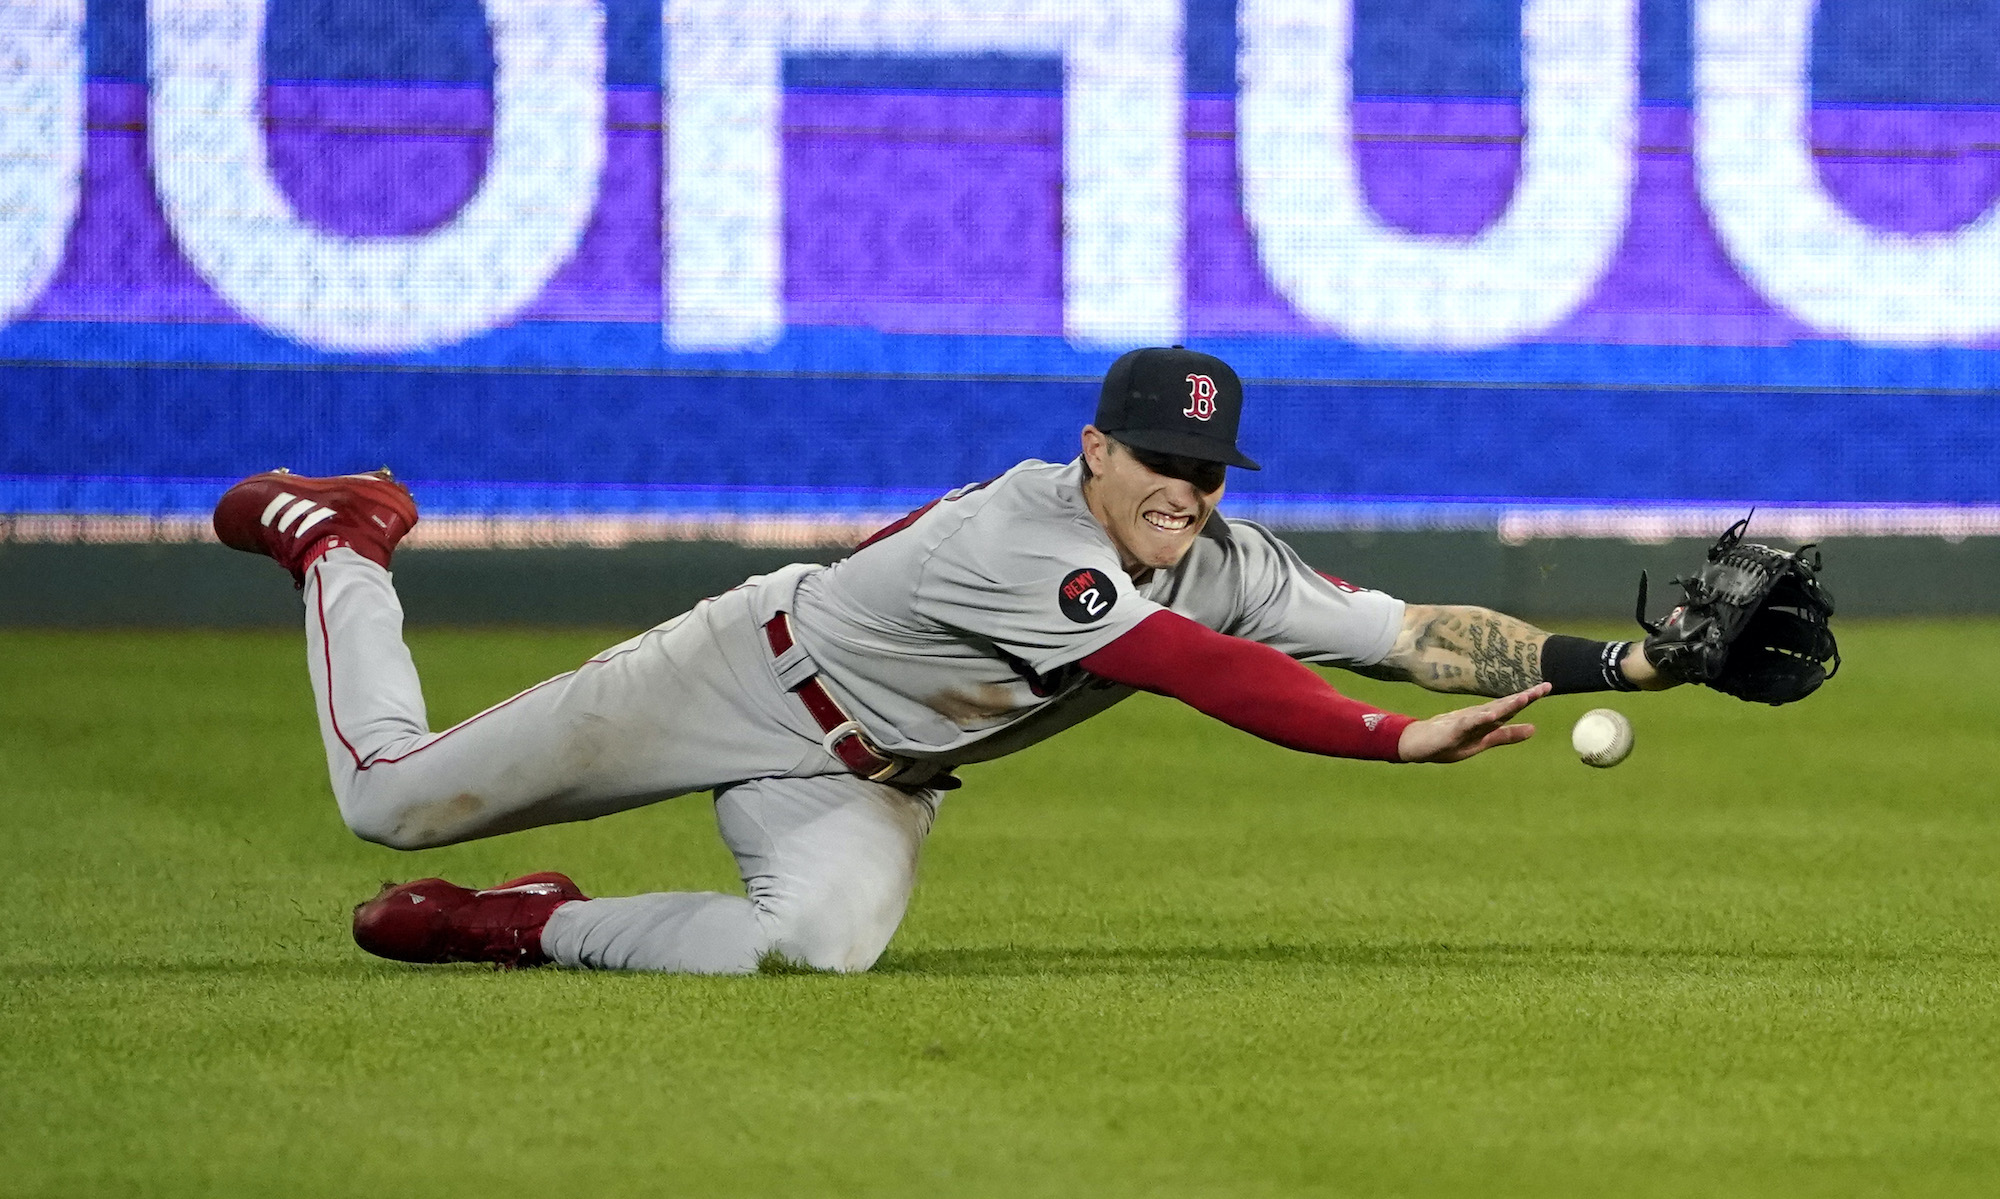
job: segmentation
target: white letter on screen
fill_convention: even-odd
[[[1064,254],[1066,335],[1078,344],[1118,346],[1174,339],[1183,328],[1182,0],[665,0],[665,338],[676,350],[768,348],[782,333],[781,63],[784,52],[1061,55],[1064,61]]]
[[[0,323],[11,321],[34,303],[59,266],[79,202],[84,136],[83,0],[0,0]]]
[[[300,219],[271,172],[260,112],[264,0],[150,0],[150,140],[156,188],[181,249],[220,294],[252,321],[315,348],[343,351],[390,352],[443,346],[501,325],[531,301],[576,247],[595,206],[604,156],[604,17],[598,0],[486,0],[495,61],[492,147],[484,177],[471,199],[444,226],[419,235],[350,237],[325,232]]]
[[[1991,207],[1968,226],[1950,233],[1901,233],[1870,228],[1849,214],[1827,191],[1814,165],[1808,127],[1813,0],[1701,0],[1696,9],[1694,154],[1700,191],[1722,242],[1747,279],[1772,301],[1812,326],[1862,343],[1924,345],[1971,341],[2000,331],[2000,209]]]
[[[1472,237],[1416,235],[1386,226],[1364,196],[1352,147],[1352,0],[1240,0],[1239,149],[1246,216],[1271,281],[1303,314],[1359,342],[1414,347],[1481,348],[1517,341],[1555,325],[1586,299],[1618,246],[1629,210],[1636,105],[1635,0],[1526,0],[1522,14],[1524,136],[1517,187],[1504,213],[1486,230]]]

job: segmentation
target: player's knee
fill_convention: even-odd
[[[788,962],[816,969],[843,972],[862,972],[871,968],[882,954],[899,923],[905,907],[904,895],[873,895],[849,892],[836,894],[767,895],[753,898],[768,944],[768,951]]]
[[[414,850],[434,848],[467,839],[471,825],[482,810],[477,797],[468,793],[439,798],[431,797],[397,802],[350,802],[350,797],[344,797],[340,807],[343,819],[351,831],[364,840],[398,850]]]
[[[886,946],[887,937],[876,939],[855,935],[855,930],[844,928],[830,928],[822,924],[794,927],[772,935],[767,953],[787,963],[819,970],[847,973],[865,972],[873,966]]]
[[[342,814],[348,827],[359,839],[390,848],[405,851],[432,848],[443,843],[407,826],[392,814],[370,813]]]

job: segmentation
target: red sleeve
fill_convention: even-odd
[[[1117,639],[1080,660],[1081,667],[1105,679],[1177,699],[1228,724],[1288,748],[1332,756],[1400,762],[1399,736],[1413,718],[1383,711],[1341,695],[1312,670],[1272,647],[1218,633],[1175,613],[1160,610]]]

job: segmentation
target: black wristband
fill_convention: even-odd
[[[1541,656],[1541,677],[1553,685],[1553,694],[1638,690],[1637,686],[1624,675],[1622,661],[1633,643],[1629,641],[1604,642],[1561,635],[1551,635],[1544,644]]]

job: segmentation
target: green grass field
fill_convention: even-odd
[[[346,912],[384,879],[436,874],[481,884],[535,868],[564,868],[594,893],[735,885],[704,796],[606,820],[414,855],[362,844],[340,826],[327,786],[296,635],[0,634],[0,863],[8,946],[0,968],[0,1195],[571,1196],[659,1195],[2000,1195],[2000,788],[1995,787],[2000,625],[1918,623],[1845,627],[1846,673],[1809,703],[1774,711],[1699,692],[1614,698],[1639,728],[1634,759],[1610,772],[1581,767],[1567,749],[1567,725],[1601,696],[1544,702],[1537,741],[1457,767],[1391,767],[1293,756],[1147,696],[1021,757],[973,769],[943,809],[908,921],[874,974],[713,979],[399,966],[367,958],[348,942]],[[440,728],[620,637],[616,632],[426,632],[412,638]],[[1342,677],[1349,690],[1407,710],[1436,710],[1422,693]]]

